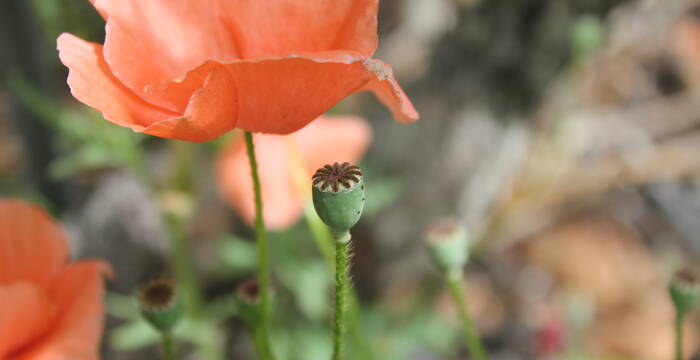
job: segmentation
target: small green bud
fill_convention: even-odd
[[[259,322],[261,316],[260,301],[260,289],[258,281],[256,279],[252,279],[240,284],[236,290],[236,298],[239,309],[239,314],[248,325],[248,326],[255,327]]]
[[[430,227],[426,233],[426,240],[429,251],[434,261],[441,271],[451,275],[458,276],[461,274],[463,267],[467,264],[469,255],[469,246],[468,235],[464,227],[454,220],[441,220]]]
[[[359,167],[346,162],[341,164],[326,165],[316,171],[312,178],[313,203],[316,211],[324,223],[329,226],[335,234],[343,234],[349,231],[359,220],[363,210],[365,199],[362,173]]]
[[[684,268],[676,273],[672,279],[669,286],[669,292],[673,303],[678,313],[684,314],[693,309],[697,305],[700,298],[700,277],[697,272],[689,268]]]
[[[142,314],[156,329],[164,333],[168,333],[172,331],[181,319],[184,313],[183,304],[177,293],[176,288],[172,280],[164,278],[160,278],[149,281],[141,287],[138,295],[138,299]]]

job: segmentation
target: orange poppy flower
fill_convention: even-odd
[[[104,45],[88,42],[69,34],[62,34],[57,40],[60,59],[70,70],[68,82],[73,95],[82,102],[101,111],[107,120],[134,130],[157,136],[192,141],[206,141],[220,136],[236,127],[248,131],[287,135],[303,127],[348,95],[363,91],[373,91],[381,102],[388,106],[398,121],[409,122],[417,119],[419,115],[396,81],[388,64],[371,57],[377,46],[377,16],[378,0],[208,0],[90,0],[106,21],[106,37]]]
[[[106,264],[96,261],[81,261],[67,265],[68,249],[66,241],[58,226],[41,209],[23,202],[12,200],[0,200],[0,359],[11,360],[75,360],[98,359],[98,347],[102,332],[103,316],[102,296],[103,292],[102,276],[110,271]]]
[[[263,214],[268,228],[279,230],[293,225],[300,217],[309,195],[305,192],[310,190],[310,183],[306,186],[315,170],[328,163],[337,162],[357,162],[368,149],[371,138],[371,129],[365,120],[357,117],[343,116],[339,117],[320,117],[296,133],[286,136],[258,134],[254,135],[263,197]],[[244,139],[239,137],[226,147],[219,155],[217,167],[217,179],[219,191],[247,223],[253,224],[255,217],[254,193]]]

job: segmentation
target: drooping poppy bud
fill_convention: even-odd
[[[429,251],[434,261],[440,269],[442,271],[448,274],[455,275],[461,274],[462,268],[467,264],[469,255],[469,244],[467,231],[458,221],[449,219],[451,220],[441,220],[432,225],[426,233],[426,240]]]
[[[172,280],[165,278],[159,278],[150,281],[143,285],[140,290],[138,296],[139,305],[144,318],[158,330],[164,333],[168,333],[173,330],[183,316],[184,308],[183,304],[177,293],[176,287]]]
[[[348,232],[360,219],[363,209],[365,200],[363,179],[362,172],[358,166],[346,162],[341,164],[326,165],[316,171],[312,178],[313,203],[316,211],[325,224],[329,226],[335,234],[343,234]]]
[[[696,271],[689,268],[684,268],[677,272],[672,279],[669,286],[669,292],[673,303],[676,309],[679,314],[684,314],[693,309],[697,305],[700,298],[700,275]]]

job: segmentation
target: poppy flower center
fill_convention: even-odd
[[[346,191],[351,189],[360,182],[362,175],[360,168],[347,162],[340,164],[336,162],[332,165],[328,164],[316,171],[312,178],[313,184],[315,187],[323,192],[327,192],[338,193],[342,191]]]

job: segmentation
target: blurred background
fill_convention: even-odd
[[[368,94],[352,96],[332,111],[360,115],[370,120],[375,139],[361,164],[367,173],[368,209],[355,231],[353,276],[363,312],[358,330],[352,333],[352,359],[432,360],[468,358],[460,337],[455,312],[438,273],[425,252],[423,234],[429,225],[445,217],[458,217],[470,231],[474,249],[464,280],[471,309],[493,360],[566,359],[666,360],[671,358],[673,309],[666,295],[667,278],[682,264],[698,261],[700,252],[700,0],[382,0],[379,17],[380,47],[376,56],[388,62],[423,118],[417,123],[403,126],[392,121],[389,112]],[[67,70],[59,63],[54,39],[63,31],[102,43],[105,23],[86,0],[2,0],[0,12],[0,194],[39,202],[61,221],[69,235],[74,257],[103,257],[114,266],[117,277],[108,283],[108,323],[103,346],[104,360],[158,358],[157,336],[139,317],[131,296],[141,282],[170,271],[166,214],[188,214],[182,233],[194,262],[207,320],[181,328],[183,359],[254,359],[251,341],[231,302],[236,287],[255,273],[255,247],[251,230],[221,197],[215,183],[215,155],[235,134],[206,144],[189,144],[144,136],[112,124],[71,97],[66,82]],[[281,360],[322,360],[330,357],[329,315],[331,275],[316,248],[307,224],[303,221],[286,231],[271,233],[273,275],[276,288],[275,346]],[[698,353],[696,317],[687,326],[686,354]]]

